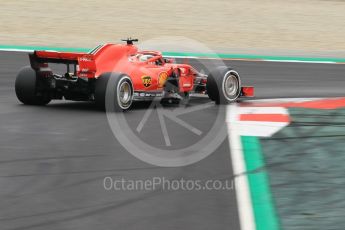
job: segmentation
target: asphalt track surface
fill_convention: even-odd
[[[21,67],[29,64],[27,55],[23,53],[0,52],[0,213],[0,230],[19,229],[187,229],[239,229],[238,215],[235,190],[219,191],[177,191],[158,189],[151,191],[106,191],[103,186],[103,179],[107,176],[132,180],[145,180],[155,177],[164,177],[170,180],[184,178],[204,181],[210,179],[231,180],[233,176],[227,138],[211,155],[197,163],[185,167],[165,168],[150,165],[137,159],[126,151],[114,136],[109,127],[105,113],[98,111],[92,103],[57,101],[45,107],[34,107],[22,105],[17,101],[14,90],[15,75]],[[243,84],[255,85],[257,98],[310,97],[344,96],[345,80],[345,65],[240,61],[225,61],[241,73]],[[209,129],[220,110],[215,106],[211,106],[201,113],[197,112],[184,117],[185,121],[189,122],[205,132]],[[199,138],[175,125],[167,123],[174,149],[188,145],[192,142],[197,142]],[[151,144],[159,146],[163,143],[158,137],[161,131],[157,124],[157,119],[152,115],[143,130],[141,138]],[[128,115],[130,121],[137,124],[147,109],[147,105],[136,105]],[[189,63],[205,71],[214,64],[211,60],[190,60]],[[193,107],[208,101],[204,99],[195,99],[190,102]]]

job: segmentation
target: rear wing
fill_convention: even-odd
[[[71,72],[70,71],[70,65],[73,65],[74,69],[74,75],[79,77],[88,78],[94,78],[96,71],[96,65],[93,54],[81,53],[62,52],[50,51],[34,51],[33,53],[29,54],[30,62],[31,67],[38,72],[42,72],[51,71],[48,64],[50,63],[63,64],[67,64],[67,73]]]

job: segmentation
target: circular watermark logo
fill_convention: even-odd
[[[123,147],[131,154],[137,158],[147,163],[158,166],[167,167],[176,167],[183,166],[195,163],[205,158],[215,151],[225,139],[227,135],[225,120],[225,107],[218,105],[208,99],[207,95],[191,95],[188,103],[181,103],[178,105],[162,105],[160,98],[153,97],[148,101],[139,101],[134,103],[131,110],[121,113],[115,111],[113,100],[116,97],[114,87],[116,79],[110,77],[108,83],[105,101],[106,101],[106,115],[111,129],[114,135]],[[201,73],[207,73],[218,66],[225,65],[216,55],[213,51],[201,43],[194,40],[181,37],[161,37],[139,43],[139,47],[146,50],[172,50],[183,51],[183,55],[179,56],[177,52],[174,53],[176,63],[188,64]],[[151,84],[149,77],[152,70],[146,70],[145,67],[140,67],[144,77],[147,76],[142,84]],[[206,53],[212,55],[213,59],[198,59],[193,57],[193,53]],[[153,66],[155,72],[159,72],[160,66]],[[121,68],[115,64],[113,72]],[[132,71],[138,70],[128,70],[127,75],[131,76]],[[188,57],[184,55],[187,51]]]

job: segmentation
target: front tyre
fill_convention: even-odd
[[[131,107],[133,99],[133,94],[134,90],[133,85],[131,79],[128,75],[120,73],[105,73],[100,76],[96,81],[95,92],[95,99],[96,103],[99,107],[108,111],[122,112],[127,110]]]
[[[215,69],[208,75],[206,87],[207,92],[210,99],[216,102],[216,104],[226,104],[234,101],[240,96],[241,82],[238,73],[230,68],[228,67],[222,66]]]
[[[26,66],[21,69],[16,78],[15,85],[15,90],[18,100],[24,104],[31,105],[44,105],[48,104],[51,100],[48,93],[40,92],[37,89],[37,83],[39,79],[37,75],[35,70],[33,70],[30,66]]]

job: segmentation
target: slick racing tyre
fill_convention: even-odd
[[[36,73],[30,66],[25,66],[27,67],[22,68],[18,74],[15,81],[15,90],[18,100],[24,104],[31,105],[44,105],[48,104],[51,100],[48,93],[40,92],[37,89],[38,82],[39,78]]]
[[[237,72],[228,67],[222,66],[215,69],[208,75],[206,87],[207,93],[210,99],[216,102],[216,104],[226,104],[235,101],[240,95],[241,88],[241,84],[239,76]]]
[[[102,109],[106,109],[108,111],[122,112],[127,110],[131,107],[133,99],[134,90],[132,82],[129,76],[125,74],[119,73],[105,73],[100,76],[96,81],[95,90],[95,101],[98,107]]]

